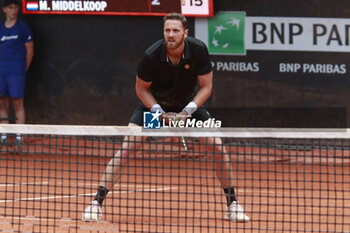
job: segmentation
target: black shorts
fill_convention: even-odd
[[[150,111],[141,103],[139,103],[136,108],[134,112],[129,121],[129,123],[133,123],[140,126],[143,126],[143,112],[148,111]],[[205,121],[211,118],[212,118],[210,114],[205,108],[206,107],[201,106],[193,113],[190,119],[194,119],[198,120]]]

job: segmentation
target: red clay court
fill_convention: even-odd
[[[120,137],[41,135],[28,135],[20,148],[10,144],[2,147],[0,177],[0,228],[4,232],[350,232],[350,177],[349,142],[345,140],[327,140],[328,146],[321,140],[292,139],[292,141],[284,140],[285,144],[281,145],[281,139],[227,139],[225,145],[230,154],[235,180],[236,194],[250,219],[249,223],[237,223],[224,220],[226,200],[220,184],[215,176],[213,159],[209,159],[212,152],[208,149],[208,145],[201,145],[195,140],[187,140],[191,151],[186,151],[178,137],[157,139],[146,141],[143,146],[122,170],[122,179],[109,194],[103,206],[103,215],[100,222],[81,222],[81,213],[93,198],[103,171],[110,158],[120,146]]]

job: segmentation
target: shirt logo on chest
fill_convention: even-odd
[[[4,41],[14,39],[18,39],[18,35],[15,35],[11,36],[3,36],[0,40],[0,41]]]
[[[185,64],[184,67],[186,70],[190,69],[190,65],[189,64]]]

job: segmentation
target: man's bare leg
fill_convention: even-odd
[[[16,120],[16,124],[25,124],[25,115],[24,102],[23,98],[13,98],[12,100],[14,112],[15,112]]]
[[[5,120],[1,120],[0,122],[6,124],[10,123],[9,122],[9,106],[10,100],[9,102],[9,97],[4,97],[0,99],[0,118]],[[7,134],[3,134],[1,135],[0,136],[0,142],[2,146],[2,143],[6,143],[8,141]]]
[[[213,160],[215,168],[216,175],[224,191],[226,197],[227,203],[227,207],[225,215],[225,219],[233,221],[245,222],[249,222],[249,217],[245,213],[243,207],[241,207],[236,199],[235,190],[233,179],[234,177],[229,155],[226,150],[220,138],[208,137],[210,138],[200,138],[202,144],[208,145],[208,151],[213,151]]]
[[[207,138],[200,138],[201,143],[208,146],[207,150],[214,152],[213,155],[214,156],[213,160],[214,162],[216,175],[220,182],[223,188],[226,188],[234,186],[233,179],[234,178],[231,164],[230,159],[223,144],[221,138],[216,138],[211,137]]]
[[[138,136],[126,136],[123,141],[121,147],[115,155],[109,162],[106,167],[102,177],[99,184],[100,187],[104,187],[105,189],[110,190],[113,188],[114,184],[120,180],[121,170],[122,165],[126,165],[128,161],[128,157],[134,153],[141,145],[140,141],[142,140],[142,137]],[[128,126],[138,126],[134,124],[130,122]]]
[[[9,123],[9,97],[2,97],[4,98],[0,99],[0,118],[3,119],[7,119],[5,120],[1,120],[1,123]]]
[[[126,136],[124,139],[121,147],[115,155],[109,162],[107,165],[100,181],[96,196],[89,206],[85,210],[83,213],[82,218],[83,221],[98,221],[102,214],[101,206],[109,191],[113,188],[114,184],[120,180],[121,172],[122,167],[126,165],[128,161],[128,157],[134,153],[139,147],[140,149],[142,137],[138,136],[134,137],[135,136]],[[130,122],[128,126],[138,126]]]

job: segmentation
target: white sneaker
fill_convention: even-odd
[[[0,143],[4,144],[8,142],[8,139],[6,134],[2,134],[0,138]]]
[[[233,201],[229,207],[227,207],[225,217],[226,220],[234,221],[239,222],[249,222],[249,218],[245,213],[244,209],[243,208],[237,201]]]
[[[99,221],[100,217],[102,216],[102,212],[101,208],[99,204],[96,200],[95,200],[90,203],[90,204],[85,210],[82,214],[82,221]]]
[[[15,145],[19,146],[23,145],[23,139],[22,135],[18,134],[17,133],[15,141]]]

